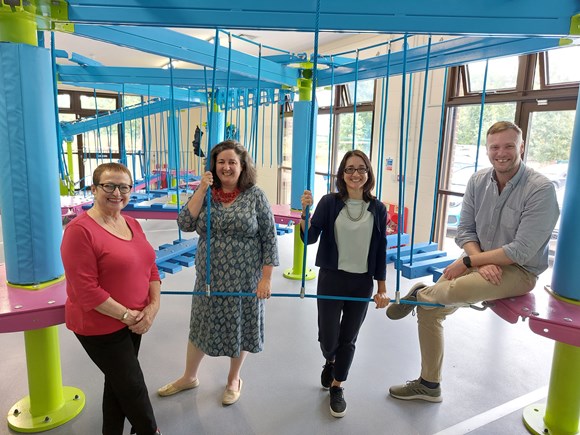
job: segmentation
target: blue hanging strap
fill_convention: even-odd
[[[413,216],[411,230],[411,246],[414,247],[417,210],[419,187],[420,166],[422,153],[425,114],[427,97],[427,91],[429,75],[431,44],[432,38],[430,34],[428,42],[426,57],[425,74],[424,78],[422,106],[420,128],[419,140],[417,154],[417,159],[413,209]],[[413,265],[413,256],[414,250],[411,248],[410,255],[410,265]]]
[[[328,153],[327,158],[327,193],[331,193],[331,181],[332,177],[331,172],[331,156],[333,133],[333,115],[334,93],[335,92],[334,85],[335,72],[334,68],[333,57],[331,54],[330,58],[331,78],[331,91],[330,102],[329,125]]]
[[[438,194],[441,165],[441,158],[443,146],[443,132],[445,116],[445,106],[447,89],[448,69],[448,68],[445,69],[441,108],[441,114],[438,144],[438,150],[436,164],[436,175],[434,187],[432,215],[432,219],[430,237],[430,241],[434,240],[436,214],[438,202]]]
[[[307,161],[306,182],[307,190],[311,190],[310,175],[312,172],[312,159],[314,151],[314,142],[313,138],[314,134],[314,121],[316,102],[317,72],[318,60],[318,54],[320,7],[320,0],[317,0],[314,43],[312,85],[311,102],[310,125],[309,131]],[[307,257],[307,249],[308,243],[304,243],[303,257],[302,262],[302,267],[301,290],[300,297],[304,299],[305,293],[306,261]],[[305,228],[304,233],[306,236],[306,240],[308,240],[308,231],[310,210],[310,206],[307,206],[305,213]]]
[[[401,237],[402,233],[401,229],[403,224],[404,212],[404,196],[403,187],[404,189],[403,176],[404,172],[403,167],[404,143],[405,119],[405,107],[406,85],[407,55],[407,34],[405,34],[403,41],[403,58],[401,86],[401,109],[399,147],[399,178],[398,182],[399,186],[398,197],[398,219],[397,242],[397,259],[400,259],[401,253]],[[401,268],[398,268],[396,275],[396,285],[395,300],[398,304],[400,301],[400,292]]]
[[[489,60],[486,60],[486,62],[483,82],[483,86],[481,98],[481,102],[479,118],[478,134],[477,141],[476,156],[474,172],[477,172],[478,168],[479,152],[481,140],[482,131],[484,114],[485,104],[485,100],[487,83],[488,73]]]
[[[219,43],[219,29],[216,29],[214,41],[214,53],[212,79],[212,85],[211,89],[212,95],[209,114],[208,133],[208,152],[206,162],[206,170],[210,170],[211,159],[210,155],[211,149],[213,146],[212,137],[213,115],[213,109],[215,102],[216,92],[215,88],[217,60]],[[206,234],[206,293],[209,297],[210,293],[211,278],[210,275],[210,265],[211,225],[211,188],[208,188],[206,194],[206,223],[207,227]]]
[[[354,94],[353,109],[353,128],[352,132],[353,136],[352,143],[352,149],[354,151],[356,142],[356,128],[357,108],[357,104],[358,82],[359,50],[357,48],[356,52],[355,69]]]

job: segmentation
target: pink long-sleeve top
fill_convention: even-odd
[[[112,333],[126,327],[121,321],[98,312],[94,309],[110,297],[130,309],[141,310],[149,304],[149,282],[160,280],[155,260],[155,253],[138,222],[130,217],[124,216],[133,235],[132,240],[123,240],[108,232],[86,213],[74,219],[66,228],[61,247],[61,253],[67,281],[67,300],[65,306],[65,317],[67,328],[80,335],[102,335]]]

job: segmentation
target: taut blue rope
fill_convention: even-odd
[[[416,222],[419,185],[420,165],[421,161],[423,140],[424,126],[428,81],[429,75],[430,57],[432,36],[429,36],[426,57],[425,74],[424,78],[423,93],[419,140],[418,146],[417,157],[416,174],[413,207],[413,212],[411,240],[411,246],[414,247]],[[411,248],[410,257],[410,265],[413,265],[413,258],[414,250]]]
[[[279,293],[272,293],[270,297],[285,297],[318,299],[333,300],[339,300],[361,302],[374,302],[373,298],[325,295],[311,294]],[[212,292],[210,297],[256,297],[256,293],[236,292]],[[196,296],[208,296],[206,292],[196,291],[198,292],[174,291],[161,291],[161,295],[181,295],[185,296],[189,295]],[[445,307],[441,304],[417,301],[401,300],[399,304],[415,305],[433,307]]]
[[[309,135],[309,144],[307,156],[307,169],[306,174],[309,175],[312,171],[312,160],[314,144],[314,121],[316,102],[317,71],[318,61],[318,50],[320,7],[320,0],[317,0],[315,28],[314,43],[312,85],[310,122]],[[304,232],[306,240],[304,244],[302,267],[301,288],[300,297],[305,297],[306,264],[308,240],[308,231],[310,210],[310,206],[307,206],[305,212],[305,228]],[[310,179],[312,177],[307,176],[306,183],[307,190],[311,190]]]

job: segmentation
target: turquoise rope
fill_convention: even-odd
[[[216,72],[219,41],[219,29],[216,29],[214,41],[214,53],[212,79],[212,100],[210,106],[208,129],[208,154],[206,160],[206,166],[209,171],[210,168],[210,161],[211,161],[209,153],[212,147],[212,142],[213,110],[215,95],[215,90]],[[206,195],[206,212],[207,216],[206,223],[207,228],[206,233],[206,292],[208,296],[210,293],[210,286],[211,282],[210,271],[210,264],[211,218],[211,188],[208,188]]]
[[[312,161],[314,145],[314,114],[316,106],[317,69],[318,63],[319,24],[320,14],[320,0],[317,0],[315,30],[314,41],[312,87],[310,123],[308,143],[309,142],[307,157],[307,169],[306,174],[311,174],[313,169],[312,166]],[[305,212],[305,227],[304,232],[306,240],[304,244],[302,263],[301,292],[301,297],[305,296],[306,262],[307,257],[308,235],[309,220],[310,210],[310,206],[307,206]],[[309,175],[306,180],[307,190],[311,190],[310,180],[311,178]]]
[[[479,153],[479,149],[481,141],[482,130],[483,124],[483,120],[485,104],[485,99],[487,83],[488,71],[489,62],[487,59],[485,68],[482,93],[481,98],[480,116],[479,121],[478,133],[477,144],[475,165],[474,172],[477,172],[478,168]]]
[[[331,153],[332,149],[333,129],[333,112],[334,96],[335,88],[334,83],[335,75],[333,59],[332,54],[330,57],[331,79],[331,93],[330,102],[329,125],[328,153],[327,158],[327,174],[328,178],[327,183],[327,193],[331,193],[331,181],[332,177],[331,170]]]
[[[353,111],[353,129],[352,150],[356,149],[355,148],[356,142],[356,126],[357,104],[358,78],[359,56],[359,50],[357,48],[356,52],[355,69],[354,94]]]
[[[308,298],[313,299],[336,300],[363,302],[374,302],[373,298],[352,297],[344,296],[321,295],[315,294],[303,294],[305,295],[290,293],[272,293],[270,297],[285,297]],[[223,297],[256,297],[256,293],[232,292],[212,292],[210,296]],[[206,292],[202,292],[198,291],[194,292],[174,291],[161,291],[161,295],[180,295],[207,296]],[[445,307],[441,304],[406,300],[400,300],[399,304],[413,305],[433,307]]]
[[[436,163],[436,176],[434,188],[432,215],[432,219],[430,235],[430,241],[434,240],[435,226],[436,216],[438,201],[438,194],[441,165],[441,158],[443,146],[443,132],[445,116],[445,107],[447,87],[448,72],[448,68],[445,69],[443,92],[441,107],[441,114],[439,134],[438,145],[438,151]]]
[[[423,141],[424,125],[428,83],[431,46],[431,36],[429,36],[426,57],[425,73],[423,89],[422,110],[421,114],[420,131],[418,146],[416,172],[414,197],[413,206],[413,212],[411,240],[411,247],[413,247],[415,242],[415,234],[417,210],[419,187],[419,180],[421,161]],[[413,265],[413,249],[411,249],[410,256],[410,265]]]
[[[231,35],[232,34],[228,33],[228,67],[227,72],[226,93],[226,97],[224,115],[224,138],[227,139],[227,118],[229,106],[229,100],[230,100],[229,96],[230,86],[231,66],[231,62],[232,42]]]
[[[399,150],[399,178],[398,205],[399,203],[398,216],[397,243],[397,259],[401,258],[401,238],[404,213],[404,209],[403,186],[404,188],[403,177],[404,133],[405,129],[405,109],[407,58],[407,35],[405,33],[403,43],[403,57],[401,89],[401,106],[400,127]],[[399,300],[399,292],[401,276],[401,268],[397,268],[396,279],[396,300]]]

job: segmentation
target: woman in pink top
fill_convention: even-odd
[[[76,218],[67,226],[63,236],[61,251],[67,282],[67,299],[65,307],[66,326],[73,331],[88,354],[105,376],[102,433],[106,435],[122,435],[125,418],[131,423],[134,433],[141,435],[161,434],[158,429],[141,368],[138,359],[141,338],[151,327],[159,309],[160,297],[160,278],[155,262],[155,252],[147,240],[139,223],[133,218],[121,215],[121,210],[127,205],[132,185],[131,173],[125,166],[117,163],[107,163],[99,166],[94,170],[91,189],[94,196],[94,205],[88,212]]]

